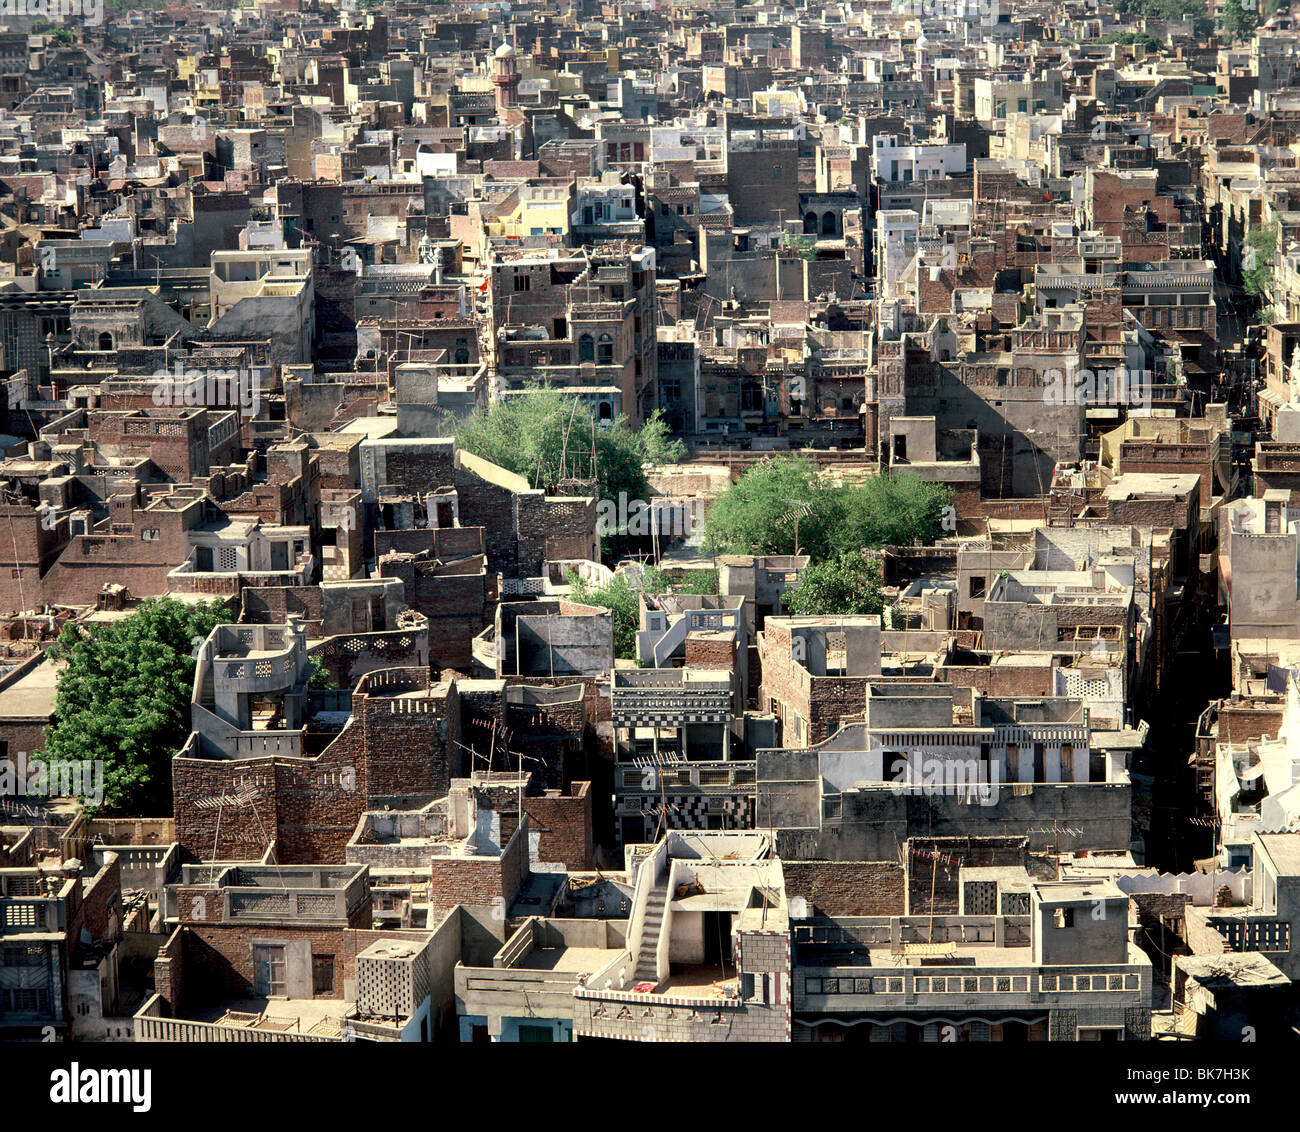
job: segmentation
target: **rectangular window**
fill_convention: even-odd
[[[528,275],[519,274],[514,276],[513,283],[513,290],[516,292],[530,292],[531,280]]]
[[[33,988],[20,988],[8,991],[10,1010],[21,1013],[46,1013],[49,1009],[49,990]]]

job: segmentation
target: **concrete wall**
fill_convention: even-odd
[[[1127,783],[1005,784],[998,788],[993,805],[974,804],[951,794],[897,792],[888,785],[847,790],[840,795],[840,816],[823,819],[821,785],[816,752],[758,752],[756,826],[777,828],[779,855],[794,860],[878,861],[892,859],[897,845],[914,836],[971,837],[1010,835],[1027,837],[1032,849],[1129,849],[1131,842],[1131,786]]]
[[[603,613],[584,616],[519,616],[516,621],[518,671],[525,674],[568,675],[596,674],[609,671],[613,665],[613,634],[612,615]]]

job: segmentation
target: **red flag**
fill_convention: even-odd
[[[487,290],[489,281],[485,278],[478,288],[478,292],[484,292]]]

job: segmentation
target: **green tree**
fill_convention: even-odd
[[[798,541],[804,546],[823,543],[831,520],[829,498],[819,480],[815,466],[803,456],[781,456],[762,461],[746,472],[712,504],[705,522],[705,546],[713,553],[794,553],[797,518]]]
[[[788,593],[783,602],[790,612],[800,616],[877,614],[883,611],[882,581],[880,564],[873,560],[867,560],[859,553],[845,553],[813,563],[804,571],[796,588]]]
[[[1249,39],[1253,36],[1259,21],[1259,17],[1254,5],[1248,10],[1240,0],[1228,0],[1223,9],[1222,24],[1224,32],[1232,41],[1240,41]]]
[[[836,484],[822,477],[808,458],[793,454],[765,460],[748,471],[711,506],[705,526],[705,545],[713,553],[792,554],[797,547],[815,559],[887,544],[910,545],[916,540],[931,541],[940,533],[945,512],[951,501],[951,489],[909,476],[894,479],[879,475],[866,477],[861,483]]]
[[[309,664],[310,673],[308,685],[310,689],[325,690],[335,690],[341,687],[319,657],[311,657]]]
[[[815,241],[807,236],[794,234],[783,231],[781,235],[781,239],[783,246],[796,252],[800,258],[806,261],[813,261],[817,259],[817,254],[815,248]]]
[[[666,592],[669,588],[665,574],[655,568],[648,568],[643,572],[640,584],[636,583],[628,571],[617,572],[609,581],[599,584],[590,583],[572,570],[568,574],[571,601],[607,609],[612,613],[615,657],[619,659],[636,659],[636,634],[639,628],[639,597],[642,592]]]
[[[684,444],[670,437],[668,427],[657,410],[639,429],[632,429],[622,415],[610,424],[598,424],[590,408],[582,401],[555,388],[539,385],[526,393],[495,401],[488,410],[471,416],[455,433],[458,447],[526,478],[532,486],[553,494],[564,476],[587,478],[592,475],[592,455],[595,451],[595,473],[601,498],[617,501],[620,492],[626,492],[629,500],[646,498],[648,492],[645,465],[679,463],[685,454]]]
[[[1160,42],[1148,34],[1139,32],[1126,31],[1122,32],[1112,32],[1103,37],[1103,42],[1108,44],[1115,43],[1123,45],[1140,45],[1150,51],[1158,50],[1161,46]]]
[[[719,571],[715,569],[686,570],[680,582],[673,586],[673,592],[681,594],[689,594],[711,596],[716,596],[719,592]]]
[[[1171,22],[1189,18],[1208,18],[1208,7],[1205,0],[1113,0],[1112,6],[1117,14]]]
[[[1263,298],[1267,296],[1271,287],[1273,274],[1273,257],[1279,242],[1279,233],[1277,227],[1254,228],[1246,237],[1242,260],[1243,264],[1242,277],[1243,288],[1247,294],[1257,298]]]
[[[57,683],[54,725],[48,730],[43,755],[46,759],[104,761],[104,809],[138,815],[171,813],[170,760],[190,735],[190,708],[195,670],[195,642],[204,639],[216,625],[233,620],[228,610],[218,602],[191,606],[170,598],[144,600],[130,617],[106,624],[66,625],[47,655],[51,660],[65,662]]]

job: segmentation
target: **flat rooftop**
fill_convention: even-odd
[[[43,661],[9,685],[0,690],[0,719],[27,718],[47,719],[54,711],[58,676],[65,664]]]
[[[1279,874],[1289,876],[1300,875],[1300,834],[1272,833],[1259,835],[1259,840],[1265,851],[1276,866]]]
[[[514,967],[532,970],[591,974],[599,970],[609,963],[614,952],[610,949],[589,947],[565,947],[561,948],[534,948]]]

